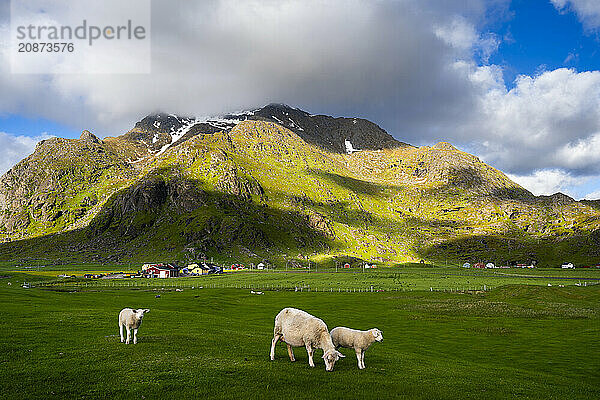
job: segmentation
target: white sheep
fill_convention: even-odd
[[[359,369],[365,369],[364,356],[365,352],[375,341],[382,342],[383,340],[382,331],[376,328],[371,329],[367,331],[363,331],[342,327],[335,327],[330,334],[336,349],[340,347],[348,348],[352,348],[355,350],[358,362]]]
[[[279,312],[275,318],[274,335],[271,346],[270,359],[274,360],[276,343],[281,340],[282,342],[286,343],[290,360],[295,361],[292,347],[306,346],[310,366],[314,368],[313,354],[315,349],[320,347],[324,352],[323,359],[324,359],[327,371],[332,371],[335,363],[340,358],[346,357],[336,350],[326,325],[322,320],[301,310],[293,308],[285,308]]]
[[[119,312],[119,330],[121,342],[124,342],[124,337],[123,328],[127,329],[127,337],[125,343],[128,344],[130,343],[130,334],[132,328],[133,330],[133,343],[136,344],[137,342],[137,333],[142,321],[144,314],[150,311],[149,309],[139,309],[135,310],[130,308],[125,308]]]

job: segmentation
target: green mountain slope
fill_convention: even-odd
[[[472,155],[459,151],[447,143],[418,148],[396,141],[373,123],[311,115],[282,105],[270,105],[258,111],[203,122],[162,114],[146,117],[124,136],[99,140],[87,132],[78,140],[53,139],[40,144],[34,153],[0,178],[0,234],[6,242],[0,246],[0,260],[19,260],[37,258],[89,261],[183,260],[204,255],[221,260],[252,261],[269,260],[275,263],[316,261],[326,263],[337,257],[388,263],[426,260],[452,262],[490,260],[498,263],[536,260],[551,265],[567,260],[589,263],[600,261],[600,210],[595,203],[577,202],[563,195],[536,197]],[[344,153],[346,139],[356,148],[370,149],[350,154]],[[325,121],[330,130],[322,134]]]

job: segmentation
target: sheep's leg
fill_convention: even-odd
[[[362,369],[365,369],[366,368],[364,360],[365,352],[363,349],[361,352],[361,357]]]
[[[311,345],[308,345],[307,343],[306,348],[308,355],[309,363],[310,367],[315,367],[314,361],[313,360],[313,356],[314,350]]]
[[[363,369],[362,364],[361,349],[355,349],[356,357],[357,357],[358,367],[359,369]]]
[[[288,355],[289,355],[290,361],[295,362],[295,358],[293,352],[292,345],[291,347],[288,343],[287,345]]]
[[[283,335],[278,335],[276,334],[272,340],[270,355],[270,358],[272,362],[275,358],[275,348],[276,344],[280,339],[282,336]]]
[[[136,344],[137,342],[137,334],[138,330],[136,327],[133,331],[133,343]]]
[[[125,328],[127,332],[126,344],[129,344],[130,342],[130,329],[127,325]]]
[[[124,326],[123,324],[119,324],[120,341],[122,344],[124,341],[124,331],[123,333]]]

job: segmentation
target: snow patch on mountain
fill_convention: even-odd
[[[186,134],[188,133],[191,128],[201,121],[194,119],[189,120],[185,120],[188,121],[183,125],[176,131],[171,133],[171,142],[163,146],[157,153],[157,155],[164,153],[171,145],[175,143],[180,139]]]
[[[355,152],[362,151],[359,149],[355,149],[350,141],[346,139],[345,142],[345,147],[347,154],[351,154]]]

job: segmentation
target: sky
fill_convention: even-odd
[[[567,193],[577,199],[600,199],[600,1],[596,0],[262,0],[151,1],[151,73],[115,74],[14,74],[10,68],[10,2],[0,0],[0,174],[33,151],[37,142],[50,136],[76,138],[85,128],[102,137],[121,135],[147,114],[159,111],[199,117],[255,108],[272,102],[285,103],[313,113],[366,118],[376,123],[399,140],[417,145],[431,145],[444,140],[483,159],[535,194]],[[120,55],[119,62],[139,63],[134,54]]]

